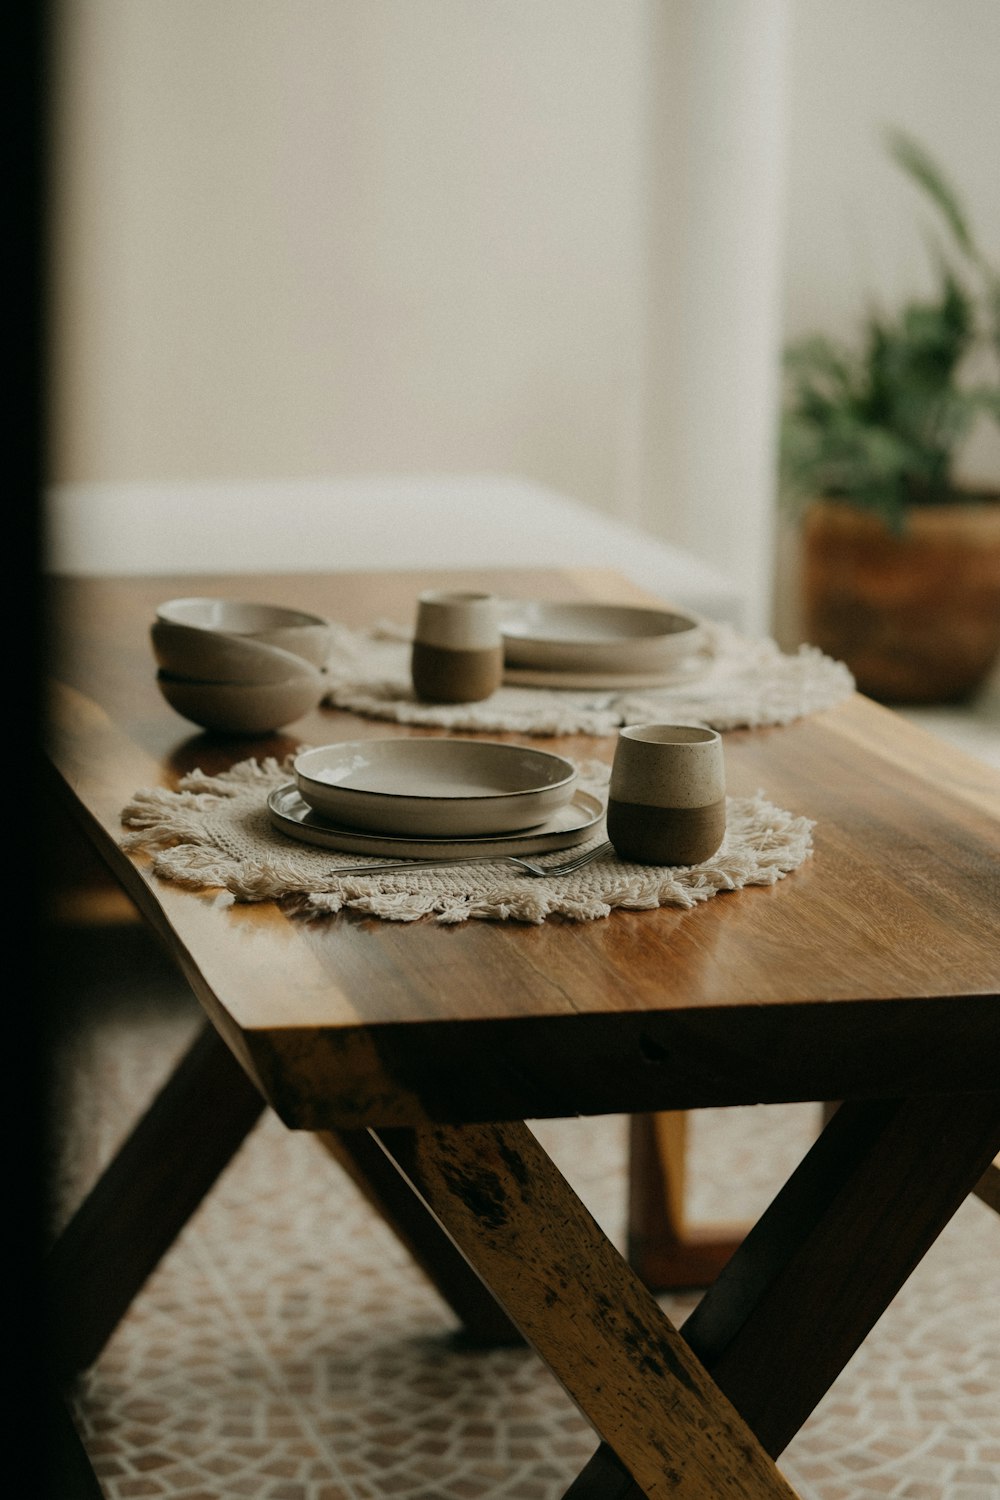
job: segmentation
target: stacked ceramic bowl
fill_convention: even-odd
[[[179,715],[205,729],[233,734],[262,735],[294,721],[318,706],[328,686],[324,669],[333,635],[330,623],[320,616],[277,605],[206,597],[173,598],[159,606],[150,630],[160,693]]]

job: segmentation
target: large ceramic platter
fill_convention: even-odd
[[[292,781],[272,791],[267,804],[271,824],[282,833],[301,842],[342,852],[396,858],[430,859],[514,855],[555,851],[581,844],[596,834],[606,811],[602,800],[578,787],[567,802],[536,828],[526,832],[458,838],[422,838],[383,834],[342,827],[319,815],[303,799]]]
[[[292,775],[302,799],[317,812],[341,826],[410,837],[469,837],[532,828],[544,822],[571,797],[578,776],[574,764],[562,757],[536,748],[476,739],[392,737],[342,742],[303,751],[292,761]]]
[[[500,612],[506,667],[582,673],[650,673],[669,670],[703,644],[703,626],[697,617],[681,612],[603,603],[570,603],[535,601],[505,601]]]

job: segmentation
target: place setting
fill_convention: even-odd
[[[813,822],[774,805],[760,790],[750,798],[727,795],[722,735],[702,725],[630,725],[618,730],[613,760],[572,761],[539,748],[477,739],[388,736],[303,747],[284,759],[246,760],[213,777],[197,770],[181,779],[177,789],[141,788],[122,812],[123,848],[150,855],[156,875],[195,888],[220,887],[240,902],[283,901],[291,914],[314,919],[348,909],[394,922],[427,918],[449,925],[473,919],[541,923],[552,917],[589,922],[619,909],[644,910],[667,905],[691,908],[722,892],[777,882],[811,856]]]
[[[579,788],[579,771],[571,761],[547,752],[488,741],[388,739],[340,743],[303,751],[292,759],[293,782],[275,789],[267,799],[272,822],[280,831],[329,848],[407,856],[402,862],[331,869],[329,875],[423,870],[543,850],[564,849],[585,841],[604,817],[607,837],[583,855],[545,868],[514,858],[529,874],[570,873],[599,854],[614,852],[623,859],[647,865],[694,866],[719,853],[726,835],[726,788],[721,736],[715,731],[697,726],[641,725],[621,730],[609,776],[606,801]]]
[[[855,690],[849,669],[811,647],[785,654],[770,637],[748,638],[728,626],[679,609],[640,607],[596,601],[572,603],[528,599],[514,600],[482,593],[433,591],[418,596],[411,626],[381,619],[364,631],[335,626],[327,668],[330,686],[323,702],[331,707],[402,724],[480,732],[510,732],[542,736],[576,734],[611,736],[624,724],[656,719],[695,719],[719,730],[782,724],[840,702]]]

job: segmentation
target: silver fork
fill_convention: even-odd
[[[419,871],[425,869],[450,867],[470,864],[508,862],[516,866],[524,873],[536,877],[567,874],[582,867],[611,849],[611,841],[605,841],[592,849],[562,862],[545,866],[516,856],[506,855],[491,855],[452,858],[439,860],[414,860],[346,867],[337,867],[324,872],[324,876],[381,874],[397,871]]]

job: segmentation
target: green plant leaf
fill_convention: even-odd
[[[907,133],[897,128],[887,128],[884,133],[889,152],[896,162],[931,198],[948,224],[956,242],[970,258],[977,258],[977,252],[970,229],[955,192],[944,173],[923,146]]]
[[[796,508],[816,497],[837,498],[876,513],[898,531],[909,508],[958,499],[962,489],[955,479],[959,453],[975,422],[984,416],[1000,422],[1000,365],[994,378],[966,379],[977,367],[973,357],[984,351],[1000,356],[1000,277],[977,252],[965,215],[943,172],[921,146],[901,130],[887,134],[893,157],[934,201],[975,276],[962,275],[943,252],[936,254],[937,291],[890,309],[870,304],[857,341],[844,344],[820,332],[798,339],[783,350],[784,395],[779,436],[779,497]]]

